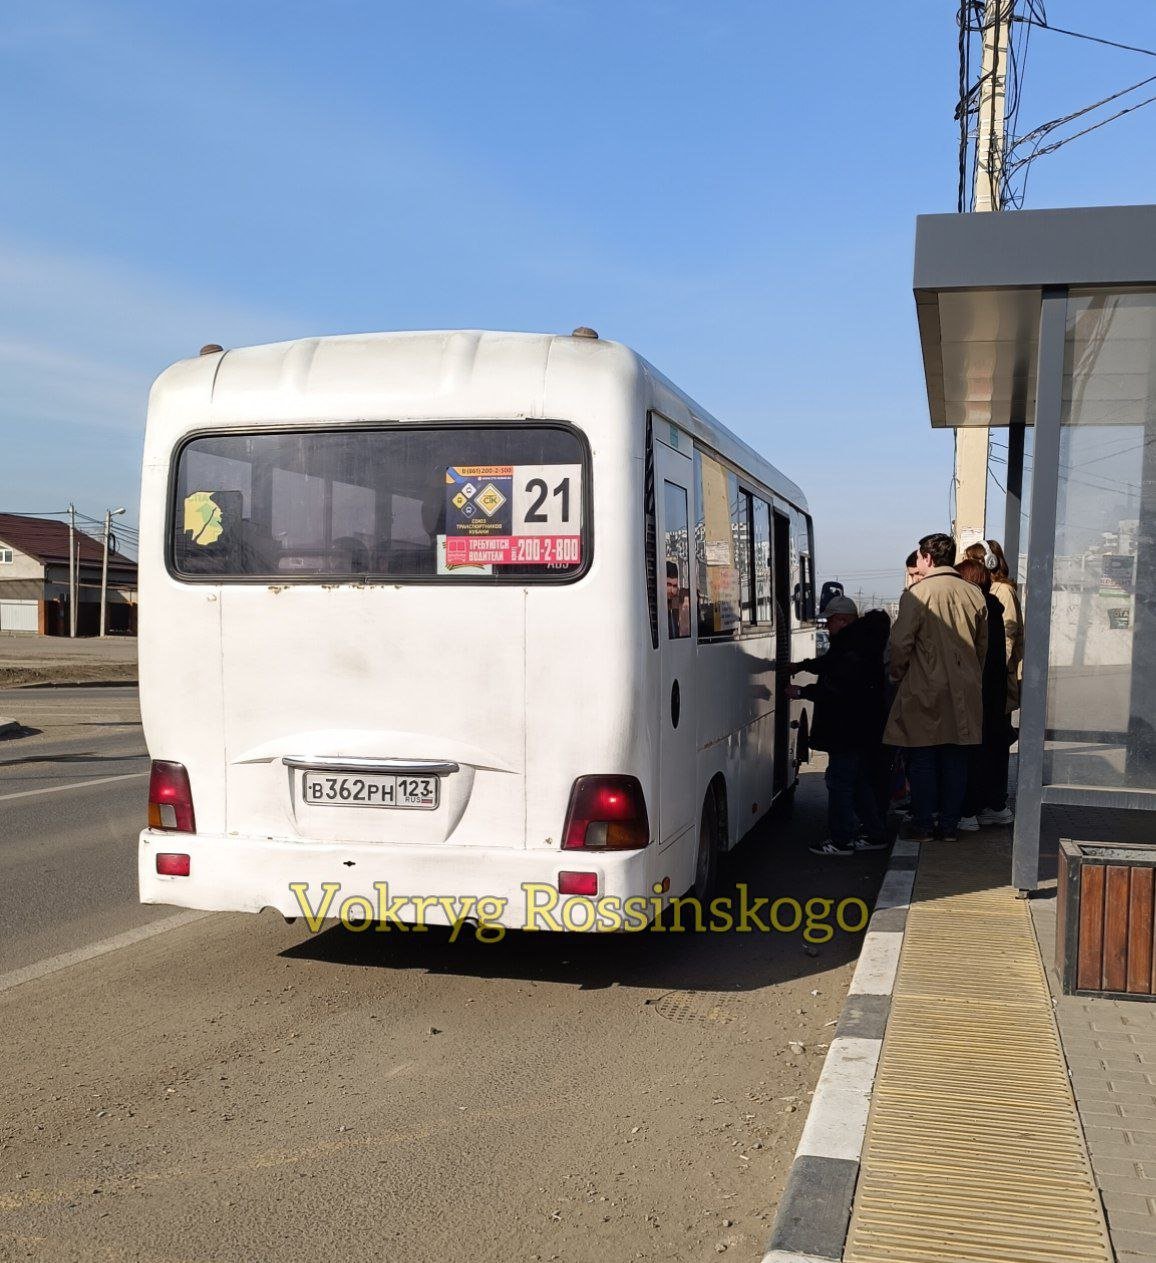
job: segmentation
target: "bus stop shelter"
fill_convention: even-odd
[[[1007,507],[1003,538],[1011,571],[1024,573],[1025,636],[1012,885],[1030,893],[1050,871],[1058,839],[1156,845],[1156,205],[924,216],[917,220],[914,287],[932,426],[941,428],[992,427],[993,450],[1006,460]],[[1018,566],[1027,522],[1026,568]]]

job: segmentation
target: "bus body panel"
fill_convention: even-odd
[[[228,586],[222,601],[224,684],[226,698],[227,828],[233,832],[326,841],[433,843],[522,846],[525,799],[524,593],[510,588],[479,591],[464,625],[450,589],[441,586],[347,585]],[[284,759],[324,758],[329,756],[453,761],[462,770],[442,779],[439,810],[395,810],[304,804]]]

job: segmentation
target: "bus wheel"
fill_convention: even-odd
[[[704,801],[700,822],[695,877],[691,893],[696,900],[705,903],[714,895],[718,878],[719,860],[718,815],[714,792],[709,792]]]

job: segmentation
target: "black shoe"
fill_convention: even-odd
[[[891,846],[890,841],[884,837],[871,838],[867,837],[859,837],[853,844],[853,849],[857,852],[877,851],[887,849]]]
[[[855,853],[853,845],[841,846],[829,839],[824,841],[810,844],[808,848],[813,854],[824,856],[850,856]]]

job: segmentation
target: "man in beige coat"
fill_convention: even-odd
[[[891,677],[898,685],[884,736],[884,743],[904,748],[914,818],[907,836],[920,841],[936,836],[955,840],[967,783],[967,747],[982,743],[982,671],[987,644],[986,605],[980,589],[961,578],[954,568],[955,544],[951,536],[936,533],[920,540],[917,563],[921,580],[902,595],[891,637],[890,661]]]

